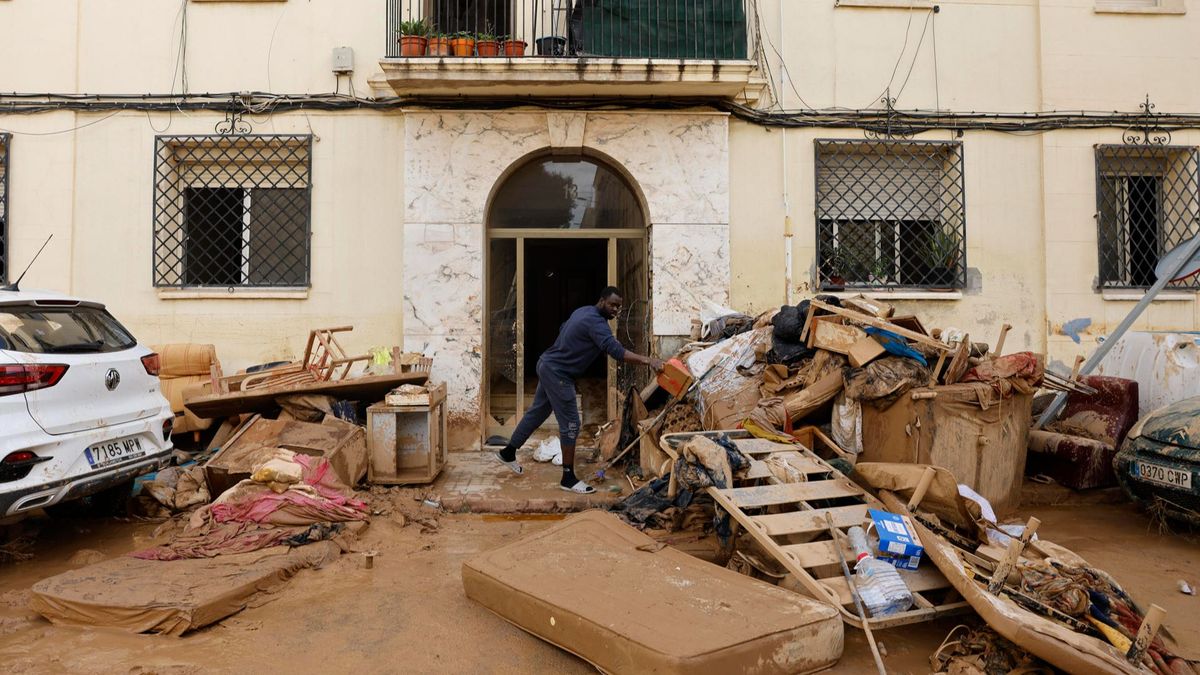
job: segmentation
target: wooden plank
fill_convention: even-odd
[[[829,513],[833,518],[836,527],[843,528],[859,525],[867,518],[868,505],[864,504],[784,513],[751,516],[752,523],[763,528],[770,536],[819,532],[823,532],[829,529],[824,514]]]
[[[825,480],[801,483],[777,484],[752,487],[735,488],[722,490],[739,508],[751,508],[808,501],[848,497],[861,497],[865,494],[862,489],[844,480]]]
[[[924,565],[916,570],[898,570],[910,592],[918,593],[950,588],[951,584],[931,562],[925,561]],[[847,605],[853,602],[849,587],[844,576],[839,576],[820,579],[819,582],[834,591],[842,604]]]
[[[783,553],[802,567],[807,568],[830,566],[839,566],[837,573],[840,577],[840,560],[835,543],[831,539],[800,544],[787,545],[779,546]],[[841,543],[843,555],[849,565],[855,558],[855,554],[847,539],[843,539]]]
[[[852,367],[861,367],[886,353],[886,349],[876,340],[872,337],[866,336],[855,342],[849,349],[847,354]]]
[[[835,314],[852,319],[857,322],[877,327],[891,332],[906,338],[943,351],[952,352],[953,348],[946,344],[922,334],[902,327],[886,321],[824,303],[814,299],[810,301],[810,306]]]
[[[809,343],[810,347],[821,349],[845,355],[849,354],[854,344],[867,337],[866,333],[859,328],[836,321],[826,317],[819,317],[814,321]]]
[[[754,438],[749,439],[735,440],[734,443],[739,450],[749,455],[760,454],[766,454],[790,450],[794,451],[797,447],[764,439]]]
[[[299,394],[323,394],[346,400],[364,400],[372,403],[383,399],[387,392],[401,384],[424,384],[428,378],[428,372],[411,372],[407,373],[370,376],[327,382],[309,382],[287,387],[274,387],[219,395],[215,394],[202,396],[185,401],[185,407],[195,415],[205,418],[214,418],[249,412],[267,412],[276,407],[275,399],[280,396]]]

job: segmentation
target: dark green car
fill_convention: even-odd
[[[1167,517],[1200,527],[1200,397],[1193,397],[1159,409],[1142,418],[1131,430],[1114,460],[1115,473],[1122,488],[1135,502],[1154,511],[1161,510]]]

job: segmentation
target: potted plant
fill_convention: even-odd
[[[453,54],[452,41],[452,36],[442,33],[436,33],[429,39],[429,47],[428,54],[434,56],[448,56]]]
[[[405,57],[414,56],[421,56],[425,54],[428,42],[429,26],[423,19],[402,22],[399,29],[401,50],[400,55]]]
[[[451,44],[454,56],[459,57],[469,57],[474,55],[475,47],[475,39],[473,34],[469,32],[463,31],[454,34],[451,40]]]
[[[846,279],[843,271],[844,263],[842,253],[840,247],[834,247],[832,251],[825,253],[825,270],[827,270],[827,281],[821,285],[823,290],[843,290],[846,284]]]
[[[930,235],[923,257],[923,261],[927,269],[924,281],[926,286],[937,287],[945,287],[954,285],[958,280],[958,268],[960,253],[960,239],[957,233],[952,233],[941,227],[936,227]]]
[[[501,52],[504,56],[511,57],[520,57],[525,55],[527,44],[524,40],[513,39],[509,36],[501,36]]]
[[[491,31],[493,30],[490,24],[485,24],[485,30],[476,36],[476,50],[479,57],[495,57],[499,55],[500,51],[500,43],[498,37]]]

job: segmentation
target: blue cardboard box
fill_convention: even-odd
[[[868,512],[879,540],[879,558],[901,569],[917,569],[924,550],[914,527],[908,517],[870,508]]]

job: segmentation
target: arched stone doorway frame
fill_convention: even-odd
[[[650,213],[646,196],[637,180],[619,161],[594,148],[546,146],[529,152],[510,163],[495,180],[485,201],[483,269],[484,290],[483,317],[492,317],[496,309],[491,301],[490,285],[493,281],[493,242],[497,240],[513,240],[515,251],[516,315],[512,349],[515,356],[515,410],[507,425],[494,416],[492,390],[494,356],[507,346],[492,343],[492,331],[485,329],[483,337],[483,362],[480,396],[481,429],[485,437],[493,433],[503,433],[526,410],[531,398],[526,389],[526,360],[537,355],[525,353],[525,244],[528,240],[607,239],[607,284],[620,286],[622,281],[618,265],[622,245],[637,247],[644,268],[638,284],[645,294],[644,322],[645,345],[634,345],[641,351],[648,350],[653,308],[650,299],[652,284],[649,261],[651,228]],[[500,228],[496,226],[495,209],[498,197],[517,173],[534,164],[547,159],[584,160],[615,174],[637,203],[638,222],[637,227],[560,229],[544,228]],[[611,420],[617,413],[617,365],[608,359],[606,395],[606,414]],[[612,325],[616,334],[618,320],[613,320]]]

